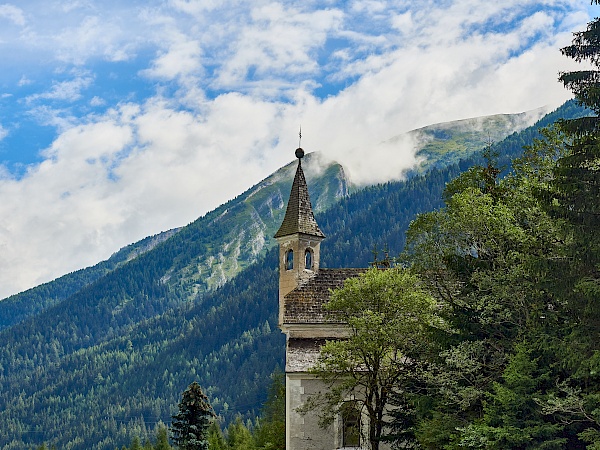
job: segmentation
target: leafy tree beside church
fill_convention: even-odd
[[[443,330],[447,328],[439,313],[439,308],[432,296],[423,289],[417,276],[399,267],[383,270],[373,268],[358,277],[347,279],[341,289],[335,290],[325,308],[348,326],[348,338],[328,341],[322,346],[318,360],[311,372],[324,381],[329,391],[312,397],[302,409],[307,411],[321,407],[323,424],[331,423],[336,415],[348,415],[349,404],[367,419],[367,423],[358,429],[366,429],[365,441],[369,443],[369,449],[377,450],[386,433],[386,420],[393,394],[397,398],[405,394],[404,387],[414,383],[422,369],[423,356],[431,352],[430,328]],[[350,430],[343,429],[343,434]]]

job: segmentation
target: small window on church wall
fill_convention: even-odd
[[[305,252],[305,268],[309,270],[313,270],[313,257],[311,249],[306,249]]]
[[[355,402],[350,401],[343,404],[340,413],[341,413],[342,429],[342,447],[360,447],[360,412],[357,407]]]
[[[293,268],[293,249],[292,251],[291,249],[287,251],[286,256],[286,263],[285,261],[286,266],[286,270],[292,270]]]

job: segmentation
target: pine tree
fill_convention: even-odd
[[[155,450],[171,450],[171,448],[168,441],[168,435],[166,426],[162,425],[158,427],[157,436],[157,441],[155,446]]]
[[[130,444],[129,450],[142,450],[142,446],[140,442],[140,440],[138,436],[135,436],[132,441],[131,446]]]
[[[255,431],[255,435],[258,448],[273,450],[285,450],[285,393],[286,389],[285,384],[285,374],[278,370],[271,375],[272,383],[269,389],[267,400],[263,406],[262,412],[259,425]]]
[[[173,440],[180,450],[208,450],[208,429],[215,415],[208,399],[197,382],[193,382],[182,394],[182,399],[178,405],[179,411],[173,418],[171,428]]]
[[[595,18],[584,31],[576,32],[571,45],[561,49],[562,53],[578,62],[590,63],[591,69],[562,73],[559,80],[575,94],[576,100],[591,111],[590,116],[560,121],[559,126],[567,140],[567,154],[558,159],[546,198],[546,207],[554,217],[565,222],[562,239],[563,251],[555,264],[553,273],[557,293],[561,292],[570,314],[567,323],[571,329],[570,335],[563,340],[562,365],[566,375],[556,382],[560,392],[549,398],[544,407],[546,414],[561,418],[562,422],[570,424],[570,433],[591,444],[587,448],[600,448],[600,398],[597,394],[600,384],[597,374],[600,361],[600,344],[597,337],[600,332],[600,306],[598,302],[600,295],[600,116],[600,25],[600,18]],[[600,0],[593,0],[597,5]]]
[[[218,422],[217,421],[213,421],[210,426],[208,431],[208,435],[209,449],[212,450],[227,450],[227,445],[223,433]]]
[[[561,73],[559,80],[575,94],[576,100],[582,105],[590,109],[594,114],[590,116],[560,121],[560,128],[569,140],[568,154],[558,160],[552,183],[551,203],[550,208],[558,216],[566,219],[573,225],[574,241],[569,256],[581,262],[583,267],[578,268],[594,279],[597,294],[600,290],[600,269],[598,265],[600,261],[600,127],[600,52],[600,17],[589,23],[585,31],[575,32],[572,44],[562,49],[562,53],[578,62],[590,62],[592,69]],[[594,0],[598,4],[600,0]]]
[[[251,432],[248,426],[246,426],[242,420],[241,416],[238,415],[232,423],[228,426],[226,434],[227,436],[227,447],[231,450],[254,450],[256,446]]]

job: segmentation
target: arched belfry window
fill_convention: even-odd
[[[294,250],[290,249],[286,252],[286,260],[285,262],[286,270],[292,270],[294,265],[294,261],[293,263],[294,258],[293,251]]]
[[[313,270],[313,254],[312,249],[308,248],[305,251],[305,269],[312,270]]]
[[[360,412],[355,401],[348,401],[343,404],[340,410],[341,422],[342,427],[341,429],[342,447],[360,447]]]

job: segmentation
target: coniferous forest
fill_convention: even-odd
[[[366,267],[373,259],[373,249],[385,249],[417,274],[436,299],[448,328],[431,331],[432,352],[422,355],[422,369],[415,376],[413,389],[404,385],[397,390],[399,409],[391,426],[402,429],[401,438],[388,437],[404,448],[456,449],[467,448],[508,449],[600,448],[598,317],[598,228],[598,119],[588,114],[600,112],[600,107],[584,75],[563,74],[562,82],[574,91],[581,105],[570,101],[534,126],[486,148],[483,153],[422,173],[410,174],[405,181],[373,186],[339,198],[331,193],[345,190],[339,166],[333,166],[321,177],[319,197],[330,199],[316,219],[327,236],[321,250],[323,267]],[[283,369],[284,337],[277,328],[277,252],[272,246],[246,249],[254,259],[212,285],[182,275],[203,264],[198,255],[212,254],[215,239],[230,231],[225,225],[233,210],[249,204],[229,203],[192,225],[155,238],[149,245],[127,249],[110,262],[70,276],[60,293],[49,286],[13,301],[27,308],[14,308],[0,331],[0,446],[8,450],[47,446],[63,449],[111,449],[153,441],[164,444],[164,424],[169,424],[181,394],[192,381],[199,381],[227,432],[228,445],[217,426],[212,429],[213,448],[238,448],[253,428],[255,444],[265,430],[255,418],[262,416],[265,424],[275,422],[267,400],[273,372]],[[248,207],[250,216],[270,215],[278,223],[283,208],[271,208],[289,187],[284,182],[262,211]],[[590,56],[580,48],[590,36],[583,34],[563,52],[579,61]],[[540,134],[540,128],[560,119],[558,127]],[[597,36],[598,21],[586,32]],[[51,300],[37,301],[47,294]]]

